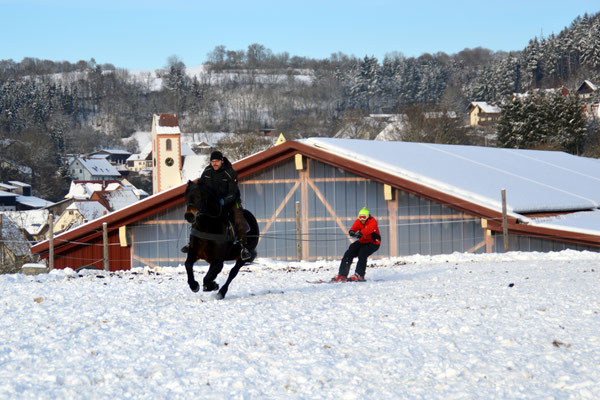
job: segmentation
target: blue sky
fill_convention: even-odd
[[[118,67],[132,69],[152,69],[165,67],[168,57],[175,55],[188,66],[198,65],[206,61],[206,55],[218,45],[224,45],[229,50],[247,49],[251,43],[260,43],[274,52],[316,58],[326,58],[337,51],[361,57],[368,55],[382,60],[386,53],[400,52],[409,57],[441,51],[451,54],[466,48],[483,47],[496,51],[520,50],[534,37],[559,32],[579,15],[600,12],[599,0],[510,0],[486,2],[435,0],[423,1],[361,0],[305,0],[301,2],[280,0],[229,1],[137,0],[0,0],[0,13],[3,17],[0,26],[0,59],[19,61],[24,57],[74,62],[93,58],[99,63],[111,63]]]

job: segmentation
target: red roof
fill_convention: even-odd
[[[178,120],[175,114],[158,114],[159,116],[158,126],[169,127],[175,127],[179,126]]]

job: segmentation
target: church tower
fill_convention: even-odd
[[[181,173],[182,165],[180,139],[181,133],[176,115],[172,114],[153,114],[152,137],[153,195],[164,190],[175,186],[181,184]]]

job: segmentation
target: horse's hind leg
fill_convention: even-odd
[[[221,271],[223,267],[223,261],[219,262],[215,262],[211,263],[209,269],[204,278],[203,283],[203,291],[213,291],[219,289],[219,285],[215,280],[218,275]]]
[[[232,268],[226,281],[219,291],[217,297],[222,300],[225,296],[228,290],[229,285],[234,278],[235,278],[238,273],[240,269],[245,263],[245,261],[238,259],[236,263],[233,268]]]

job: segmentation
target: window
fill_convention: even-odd
[[[166,144],[166,149],[167,151],[171,151],[172,149],[172,144],[171,139],[167,139]]]

